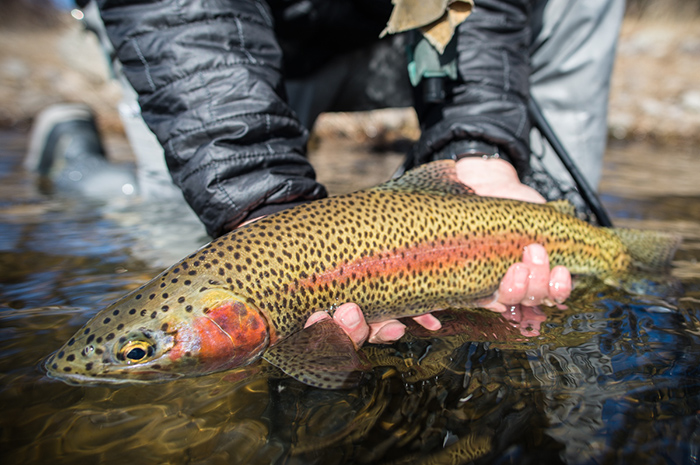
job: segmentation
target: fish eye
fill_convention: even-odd
[[[141,363],[151,358],[154,353],[154,348],[153,344],[145,341],[129,341],[118,351],[118,359],[133,363]]]

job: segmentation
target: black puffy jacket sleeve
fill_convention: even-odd
[[[450,145],[456,145],[457,152],[460,140],[479,140],[498,146],[523,175],[529,168],[529,142],[530,122],[527,109],[529,94],[529,49],[531,42],[531,0],[476,0],[473,12],[456,30],[458,81],[449,81],[445,103],[423,105],[417,100],[416,109],[421,123],[422,133],[421,138],[414,148],[412,164],[424,163],[437,153],[450,150]]]
[[[315,173],[305,157],[307,133],[286,103],[281,72],[282,53],[275,37],[271,16],[267,4],[250,0],[99,0],[99,6],[109,36],[127,78],[138,93],[143,117],[164,148],[167,163],[174,181],[212,236],[218,236],[250,217],[302,201],[324,197],[327,191],[315,181]]]

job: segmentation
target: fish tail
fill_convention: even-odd
[[[655,270],[669,267],[676,251],[681,243],[681,236],[677,234],[664,232],[640,230],[623,228],[612,228],[608,230],[616,235],[626,247],[636,266],[642,269],[648,269]]]

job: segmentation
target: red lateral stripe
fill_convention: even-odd
[[[427,242],[406,248],[401,248],[368,255],[340,265],[319,275],[309,277],[299,282],[298,288],[312,288],[334,283],[339,283],[371,277],[400,275],[414,271],[423,272],[433,269],[449,267],[463,267],[476,260],[497,257],[512,257],[518,259],[522,254],[523,247],[532,242],[533,238],[513,233],[465,238],[452,238]]]

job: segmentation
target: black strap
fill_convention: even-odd
[[[537,102],[531,97],[529,100],[528,108],[532,121],[534,125],[548,142],[568,171],[575,183],[582,198],[587,204],[596,217],[599,225],[606,227],[613,227],[612,222],[596,193],[586,181],[546,120]]]

